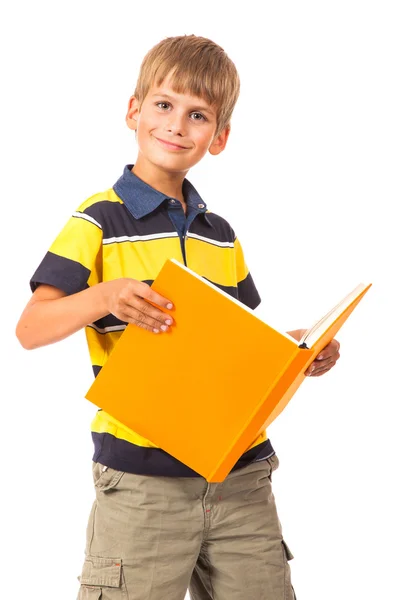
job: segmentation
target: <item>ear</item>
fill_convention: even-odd
[[[227,125],[217,137],[215,137],[209,148],[209,152],[213,155],[217,155],[225,149],[230,132],[230,125]]]
[[[139,105],[138,101],[135,96],[131,96],[131,98],[129,99],[127,115],[126,116],[126,122],[129,128],[133,130],[137,130],[137,120],[139,116],[140,111],[139,110]]]

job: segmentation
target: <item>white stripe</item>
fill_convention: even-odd
[[[107,333],[117,331],[121,331],[125,329],[126,329],[126,325],[118,325],[101,328],[97,326],[94,324],[87,325],[87,326],[96,330],[97,332],[102,333]]]
[[[78,212],[74,212],[72,216],[74,217],[81,218],[90,222],[94,224],[100,228],[101,230],[102,228],[102,227],[95,219],[88,215],[83,213]]]
[[[193,233],[187,232],[187,237],[193,238],[202,241],[215,245],[222,247],[229,247],[234,248],[234,243],[230,242],[223,242],[204,237]]]
[[[142,236],[124,236],[108,238],[103,239],[103,244],[107,244],[123,242],[128,241],[132,242],[143,241],[141,242],[152,240],[167,238],[172,238],[179,237],[178,233],[168,232],[167,233],[153,234],[146,235]]]

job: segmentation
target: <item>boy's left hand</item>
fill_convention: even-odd
[[[340,346],[339,342],[334,338],[330,343],[325,346],[322,351],[318,354],[316,358],[309,366],[305,373],[306,376],[310,376],[314,377],[322,375],[326,373],[335,365],[337,361],[340,357],[339,350]]]

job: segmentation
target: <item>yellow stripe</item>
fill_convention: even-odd
[[[108,358],[116,344],[120,338],[124,330],[114,331],[104,333],[100,333],[92,327],[88,326],[85,329],[86,338],[88,343],[90,356],[91,360],[91,364],[102,367],[106,364]]]
[[[116,438],[121,439],[136,445],[144,447],[158,448],[158,447],[145,438],[137,434],[133,431],[125,426],[120,422],[104,411],[98,411],[91,424],[91,431],[98,433],[108,433],[115,436]]]
[[[107,338],[107,342],[108,346],[109,354],[111,354],[113,348],[114,348],[124,331],[125,330],[119,330],[121,331],[116,331],[107,333],[102,336],[103,337]]]
[[[109,350],[108,351],[109,346],[107,338],[107,335],[102,335],[90,327],[85,327],[85,333],[86,337],[90,356],[92,366],[93,365],[103,366],[108,358]]]
[[[115,202],[123,204],[123,202],[116,194],[112,188],[104,192],[98,193],[92,196],[83,202],[79,207],[77,211],[81,212],[97,203],[105,201]]]
[[[235,262],[235,253],[234,248],[216,246],[216,245],[193,238],[188,238],[185,245],[186,249],[187,263],[188,267],[200,275],[210,280],[214,283],[226,286],[231,286],[235,287],[237,284]]]
[[[238,238],[236,238],[234,243],[236,258],[236,270],[237,282],[244,280],[247,276],[249,271],[248,267],[245,261],[242,247]]]
[[[51,246],[50,251],[56,254],[78,262],[91,271],[95,270],[97,257],[102,244],[102,231],[94,224],[84,219],[71,217],[67,223]],[[79,239],[81,243],[74,241]]]
[[[110,243],[103,246],[103,281],[111,280],[116,278],[125,277],[129,277],[138,280],[154,280],[161,269],[167,257],[176,259],[179,262],[183,263],[180,241],[178,237],[172,237],[145,241],[129,242],[131,241]]]
[[[104,411],[98,411],[95,416],[91,424],[91,431],[98,433],[108,433],[119,439],[121,439],[141,447],[160,448],[151,442],[125,426],[120,422]],[[265,441],[267,437],[265,430],[260,435],[247,450],[248,450]]]

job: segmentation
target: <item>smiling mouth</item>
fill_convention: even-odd
[[[155,137],[156,140],[165,147],[169,149],[175,150],[179,150],[188,149],[190,148],[185,147],[169,142],[163,140]]]

